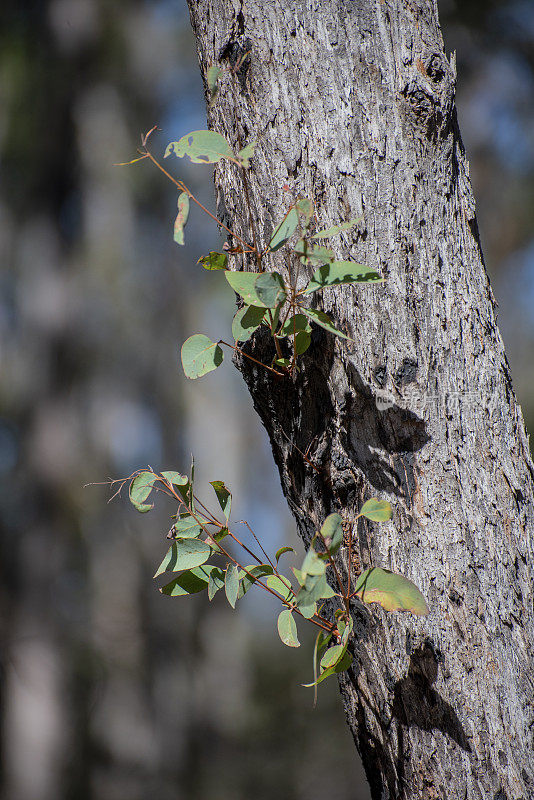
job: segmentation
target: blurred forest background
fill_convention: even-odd
[[[310,691],[300,687],[312,671],[309,638],[299,651],[287,651],[276,636],[272,604],[250,592],[234,614],[219,595],[209,609],[204,597],[173,599],[160,595],[151,577],[165,550],[171,508],[163,502],[149,517],[138,515],[123,498],[108,505],[109,487],[83,485],[128,474],[140,466],[187,471],[193,451],[199,483],[223,478],[235,493],[234,519],[246,518],[271,549],[295,538],[265,437],[232,364],[190,386],[178,366],[179,345],[195,330],[217,337],[228,328],[234,302],[219,275],[203,271],[195,261],[219,242],[214,226],[192,210],[185,249],[171,240],[177,192],[146,162],[122,169],[112,164],[133,158],[140,134],[157,122],[164,131],[151,141],[155,152],[188,131],[205,127],[204,99],[185,0],[2,0],[0,15],[0,419],[1,789],[4,800],[198,800],[203,799],[361,800],[368,797],[334,684],[323,684],[315,711]],[[470,161],[485,256],[500,309],[500,324],[527,423],[534,430],[534,379],[531,357],[534,327],[534,5],[527,0],[445,0],[439,4],[447,49],[457,51],[459,120]],[[211,170],[183,162],[180,175],[213,208]]]

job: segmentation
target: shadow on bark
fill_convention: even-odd
[[[413,453],[419,450],[430,440],[424,421],[411,411],[392,403],[385,406],[382,398],[373,392],[369,385],[365,383],[352,363],[350,371],[352,393],[346,397],[346,426],[345,449],[352,461],[362,472],[373,487],[380,491],[385,491],[404,497],[411,506],[411,498],[415,490],[415,478],[413,466]]]

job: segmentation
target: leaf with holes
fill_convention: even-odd
[[[140,513],[145,513],[151,510],[155,504],[147,504],[144,502],[150,494],[154,484],[158,477],[155,473],[148,471],[142,471],[136,475],[130,484],[129,491],[129,497],[131,502]]]
[[[196,263],[202,264],[203,267],[208,270],[219,270],[226,269],[228,259],[227,254],[214,251],[211,251],[208,255],[200,258]]]
[[[164,156],[165,158],[172,154],[179,158],[181,158],[187,155],[193,163],[215,163],[225,158],[235,161],[235,156],[230,146],[221,134],[205,130],[199,130],[187,134],[179,139],[178,141],[172,142],[167,146]]]
[[[232,496],[230,492],[222,481],[212,481],[210,483],[214,490],[221,508],[225,516],[226,521],[228,521],[231,509]]]
[[[191,379],[195,379],[204,375],[214,370],[222,363],[224,355],[222,350],[218,343],[213,342],[206,336],[202,334],[195,334],[187,339],[182,347],[181,354],[181,358],[184,372],[186,376]]]
[[[429,609],[423,596],[417,587],[405,577],[384,569],[375,567],[366,570],[360,575],[354,588],[356,595],[364,602],[368,603],[377,602],[387,611],[399,610],[422,616],[428,615]]]

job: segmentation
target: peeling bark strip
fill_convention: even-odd
[[[481,253],[467,163],[456,120],[454,61],[445,57],[435,1],[429,0],[284,0],[189,0],[203,75],[211,64],[240,67],[224,73],[220,92],[209,113],[210,126],[237,147],[255,138],[259,143],[247,177],[257,236],[262,243],[299,194],[315,198],[318,228],[363,214],[361,228],[335,238],[336,257],[370,264],[388,279],[383,286],[338,287],[323,292],[324,309],[354,341],[340,341],[317,329],[296,379],[278,380],[242,361],[239,365],[269,436],[285,493],[305,543],[330,511],[352,519],[367,496],[379,494],[393,503],[394,520],[380,526],[361,520],[353,544],[362,569],[374,564],[403,573],[421,588],[432,610],[425,620],[355,607],[355,662],[340,684],[347,717],[376,799],[527,800],[534,797],[533,530],[532,468],[521,413],[515,399]],[[248,229],[241,170],[221,161],[215,172],[220,212],[241,235]],[[270,344],[257,335],[249,344],[256,357],[271,358]],[[278,253],[267,268],[285,270]],[[299,452],[306,452],[319,471],[305,462]]]

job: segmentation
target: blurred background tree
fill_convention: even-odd
[[[177,193],[144,163],[117,169],[112,163],[132,158],[140,135],[156,122],[164,129],[152,147],[205,125],[203,94],[184,0],[4,0],[0,13],[0,256],[0,441],[1,577],[1,791],[6,800],[162,798],[258,798],[362,800],[368,796],[343,719],[335,685],[321,687],[318,710],[300,683],[310,676],[309,647],[288,653],[278,641],[270,602],[250,592],[234,615],[219,596],[208,610],[202,597],[179,602],[160,595],[150,577],[164,550],[171,509],[163,505],[147,522],[121,500],[107,506],[108,489],[83,484],[123,476],[142,465],[186,470],[194,451],[199,483],[222,478],[235,491],[235,519],[247,518],[271,549],[294,535],[265,439],[239,378],[229,365],[189,388],[178,364],[178,346],[195,329],[216,336],[230,324],[232,305],[218,277],[196,266],[197,258],[219,243],[216,230],[192,212],[185,249],[171,241]],[[534,428],[534,380],[531,354],[534,335],[534,6],[526,0],[442,1],[440,8],[447,48],[457,50],[459,119],[471,164],[484,252],[501,312],[500,323],[528,427]],[[181,176],[213,208],[210,169],[182,163]],[[205,424],[208,401],[212,420]]]

